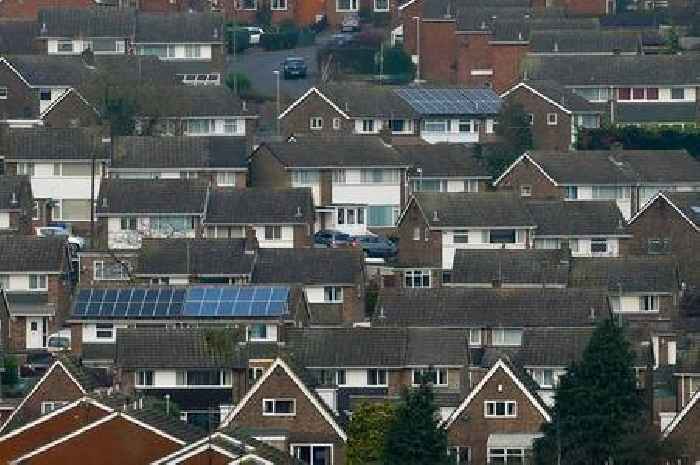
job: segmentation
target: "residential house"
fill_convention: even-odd
[[[102,136],[99,130],[80,128],[59,129],[55,128],[36,128],[32,129],[11,129],[5,145],[5,169],[8,174],[29,176],[34,200],[32,219],[36,225],[46,225],[56,223],[70,224],[74,231],[88,232],[92,216],[92,199],[96,198],[100,188],[102,175],[106,164],[110,157],[110,148],[109,139]]]
[[[494,126],[495,118],[500,109],[500,98],[492,90],[473,88],[425,88],[370,86],[354,84],[328,85],[321,88],[313,87],[291,104],[279,117],[286,133],[292,135],[343,136],[353,134],[390,136],[398,143],[424,141],[432,144],[440,142],[465,143],[490,141],[495,137]]]
[[[32,222],[34,201],[33,200],[30,179],[28,176],[22,176],[0,175],[0,234],[16,234],[29,235],[33,234]]]
[[[552,81],[529,81],[522,81],[501,95],[506,102],[520,105],[528,115],[532,130],[533,147],[538,150],[555,150],[564,151],[575,147],[582,129],[595,129],[601,127],[601,121],[604,111],[593,103]]]
[[[262,143],[250,158],[251,186],[268,188],[299,187],[311,188],[317,213],[315,229],[336,229],[354,235],[366,234],[367,230],[380,231],[394,226],[405,201],[405,187],[408,164],[393,147],[388,145],[379,137],[348,136],[332,138],[301,137],[278,143]]]
[[[397,145],[396,149],[411,167],[407,173],[408,195],[419,192],[480,192],[488,190],[492,177],[486,164],[477,154],[477,150],[473,145],[463,144],[436,144],[434,145]]]
[[[316,394],[284,360],[277,358],[271,366],[266,370],[223,422],[223,428],[232,427],[245,428],[254,438],[289,452],[294,457],[307,464],[328,464],[343,465],[345,461],[347,435],[340,424],[340,420],[321,398]]]
[[[245,24],[256,25],[260,23],[259,18],[268,12],[270,17],[269,22],[275,25],[290,21],[301,26],[309,25],[317,22],[318,17],[321,13],[322,0],[314,0],[306,2],[297,0],[243,0],[239,1],[229,0],[220,0],[225,16],[229,20],[233,20]]]
[[[72,289],[72,284],[69,278],[70,264],[68,246],[64,238],[41,238],[33,236],[19,236],[1,235],[0,240],[0,285],[8,312],[2,315],[2,340],[4,349],[10,352],[22,352],[47,348],[48,336],[61,328],[68,314],[69,300]]]
[[[420,192],[413,195],[398,221],[397,226],[401,246],[398,255],[399,271],[403,273],[402,287],[437,287],[442,279],[442,270],[452,270],[455,252],[459,249],[525,249],[530,247],[536,224],[522,199],[512,194],[491,192],[475,193],[458,192],[454,193]]]
[[[312,196],[309,188],[264,189],[252,188],[243,190],[220,190],[211,192],[207,198],[206,211],[202,223],[204,237],[211,239],[255,238],[261,248],[302,248],[311,246],[314,227],[314,209]]]
[[[138,265],[139,253],[138,249],[112,250],[100,247],[87,247],[77,252],[78,262],[78,281],[81,286],[90,287],[104,287],[123,286],[134,279],[134,272]]]
[[[610,118],[610,123],[620,125],[637,125],[694,127],[698,121],[696,88],[700,83],[696,71],[699,64],[698,57],[691,55],[659,55],[565,56],[529,56],[525,66],[528,78],[553,80],[593,103],[602,104]]]
[[[615,203],[611,201],[598,201],[572,202],[559,200],[527,201],[527,207],[537,224],[537,228],[533,236],[533,246],[537,249],[567,249],[572,257],[617,257],[627,255],[627,250],[632,239],[632,235]]]
[[[225,189],[229,188],[242,189],[246,188],[248,167],[247,162],[248,151],[245,139],[234,137],[115,137],[113,141],[113,150],[112,159],[107,171],[107,177],[118,179],[186,179],[196,178],[208,180],[214,187]]]
[[[556,151],[536,151],[526,152],[508,167],[494,183],[497,189],[519,192],[521,196],[534,199],[563,199],[569,201],[615,200],[625,219],[629,219],[636,214],[645,203],[661,190],[682,191],[694,191],[700,189],[700,163],[683,150],[621,150],[614,149],[607,151],[578,151],[574,152]]]
[[[556,9],[557,8],[564,8],[569,16],[588,16],[597,17],[615,13],[616,9],[616,3],[608,0],[556,0],[552,1],[540,0],[532,0],[532,6],[537,9],[548,8]]]
[[[287,285],[303,287],[309,311],[309,324],[315,326],[344,325],[365,321],[366,312],[365,275],[364,257],[361,251],[356,249],[337,249],[298,248],[294,249],[259,249],[254,265],[253,282],[257,285]]]
[[[377,24],[390,24],[397,11],[398,5],[404,2],[394,0],[323,0],[325,16],[328,23],[333,29],[340,29],[345,18],[362,16],[367,18],[367,21]]]
[[[103,179],[95,212],[98,223],[98,239],[103,246],[109,249],[139,249],[143,238],[189,238],[202,237],[202,221],[210,193],[208,184],[205,180],[195,179]]]
[[[464,399],[459,406],[442,425],[447,431],[450,452],[459,464],[480,463],[526,463],[531,456],[534,440],[542,436],[541,428],[552,420],[545,404],[531,387],[526,373],[521,373],[500,358],[489,371]]]
[[[697,407],[700,396],[700,391],[696,391],[689,400],[667,426],[663,431],[664,438],[684,445],[683,451],[678,454],[677,460],[681,462],[693,463],[700,460],[700,451],[697,443],[693,438],[697,435],[698,429],[698,411]]]
[[[664,191],[659,193],[645,204],[641,210],[630,220],[629,226],[633,236],[629,249],[631,254],[643,254],[654,256],[661,254],[671,254],[675,256],[679,266],[680,281],[691,287],[700,287],[700,192],[672,192]]]
[[[36,19],[39,11],[44,8],[57,6],[67,8],[88,8],[96,6],[100,3],[96,0],[68,0],[58,3],[52,0],[5,0],[0,5],[0,17],[6,18],[23,19]]]

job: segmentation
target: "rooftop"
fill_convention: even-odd
[[[534,284],[566,286],[568,278],[569,258],[562,250],[542,250],[536,249],[514,250],[479,250],[459,249],[455,251],[451,283],[477,283],[490,285],[496,281],[504,285]]]
[[[311,189],[304,188],[271,189],[255,188],[239,190],[214,191],[210,194],[206,211],[205,224],[227,224],[236,225],[269,224],[273,225],[288,224],[304,224],[312,220],[315,213]]]
[[[97,215],[172,214],[181,214],[200,215],[204,214],[208,190],[208,183],[202,180],[174,179],[135,180],[129,179],[103,179],[101,185],[96,210]]]

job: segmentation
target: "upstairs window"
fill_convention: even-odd
[[[7,99],[8,95],[8,88],[5,86],[0,86],[0,99]]]
[[[29,290],[47,290],[47,275],[29,275]]]
[[[516,401],[507,400],[509,401],[484,401],[484,416],[487,418],[517,418],[517,405]]]
[[[338,286],[325,286],[324,289],[324,302],[329,303],[343,303],[343,288]]]
[[[603,254],[608,252],[608,243],[606,239],[591,239],[591,254]]]
[[[323,119],[324,118],[320,117],[315,116],[317,117],[311,117],[310,120],[309,126],[311,130],[319,130],[323,129]]]
[[[374,0],[374,11],[378,12],[382,12],[389,11],[389,0]]]
[[[506,328],[498,328],[492,330],[492,346],[520,346],[522,341],[522,330],[518,329]]]
[[[52,98],[52,93],[50,88],[44,88],[40,89],[40,100],[43,101],[50,101]]]
[[[387,369],[367,369],[367,386],[387,386]]]
[[[287,8],[287,0],[272,0],[271,3],[271,9],[274,10],[286,10]]]
[[[281,226],[265,226],[264,235],[265,240],[281,240],[282,238],[281,230]]]
[[[405,284],[405,288],[430,288],[430,270],[410,270],[404,272]]]
[[[128,279],[128,276],[124,269],[124,266],[120,263],[106,263],[103,261],[95,261],[93,266],[94,270],[93,280],[124,280]]]
[[[358,0],[336,0],[336,11],[358,11]]]
[[[467,244],[469,241],[469,235],[467,230],[456,230],[453,234],[453,243],[458,244]]]
[[[96,339],[103,339],[114,340],[114,328],[113,324],[109,323],[96,323]]]
[[[516,242],[516,231],[512,229],[506,229],[502,230],[491,230],[489,235],[490,239],[490,243],[495,244],[511,244]]]
[[[269,339],[267,325],[263,323],[258,323],[256,324],[252,324],[248,326],[248,341],[265,341]]]
[[[448,370],[445,368],[431,368],[429,369],[414,369],[412,373],[412,384],[416,386],[420,385],[422,380],[428,383],[431,383],[436,386],[448,386]]]
[[[640,305],[640,311],[645,311],[654,312],[659,311],[659,297],[654,295],[645,295],[639,297]]]
[[[256,382],[263,374],[265,370],[265,368],[261,367],[249,367],[248,370],[248,380],[250,384],[252,384]]]
[[[333,118],[332,123],[333,129],[336,130],[340,130],[341,128],[341,119],[337,117],[335,118]]]
[[[685,98],[685,89],[683,88],[672,88],[671,91],[671,99],[674,100],[684,100]]]
[[[140,370],[136,372],[136,386],[154,386],[154,372],[151,370]]]
[[[263,399],[263,416],[294,416],[296,412],[296,403],[295,399]]]
[[[236,172],[221,172],[217,174],[217,185],[220,186],[232,187],[236,185]]]
[[[17,174],[20,175],[34,176],[35,172],[35,167],[34,163],[31,163],[21,162],[17,164]]]
[[[670,239],[666,238],[654,238],[648,240],[647,249],[649,254],[665,254],[670,252]]]
[[[631,100],[632,90],[629,88],[622,88],[618,89],[618,100],[624,101],[625,100]]]
[[[239,8],[243,10],[256,10],[257,8],[257,0],[239,0]]]
[[[58,41],[57,46],[57,51],[60,53],[73,53],[74,49],[72,41]]]
[[[482,332],[481,328],[471,328],[468,330],[469,342],[469,347],[478,347],[482,345]]]
[[[137,219],[134,217],[124,217],[120,219],[120,229],[124,231],[126,230],[135,231],[136,231],[137,227]]]

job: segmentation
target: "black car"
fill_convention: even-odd
[[[307,66],[303,57],[287,57],[282,65],[283,67],[284,79],[298,78],[305,78],[307,74]]]
[[[360,236],[356,236],[355,239],[368,257],[373,258],[389,258],[394,256],[398,253],[398,248],[393,242],[382,236],[372,235],[364,235]]]
[[[322,247],[333,248],[353,245],[353,238],[348,234],[335,230],[322,230],[315,233],[313,237],[315,247]]]

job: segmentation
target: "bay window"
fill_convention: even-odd
[[[422,381],[429,383],[431,383],[436,386],[448,386],[448,370],[445,368],[427,368],[425,369],[414,369],[412,373],[412,384],[416,386],[420,385]]]

